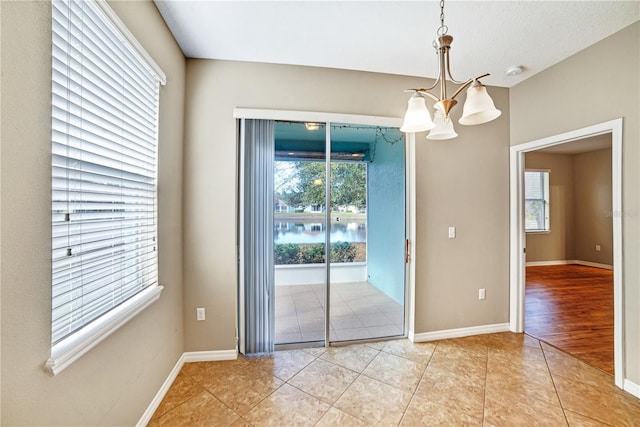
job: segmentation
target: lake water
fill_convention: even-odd
[[[274,240],[276,244],[287,243],[324,243],[326,227],[324,223],[312,221],[298,221],[274,220]],[[332,242],[366,242],[366,225],[364,221],[336,221],[331,223],[331,234],[330,238]]]

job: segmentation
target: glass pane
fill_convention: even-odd
[[[373,126],[342,124],[331,124],[331,228],[330,239],[331,243],[329,284],[330,290],[330,341],[345,341],[403,335],[405,278],[404,251],[405,237],[404,136],[397,129],[383,128]]]
[[[325,287],[326,281],[325,248],[326,223],[325,219],[326,147],[326,129],[325,124],[292,122],[277,122],[275,127],[274,226],[274,253],[275,275],[275,344],[289,344],[305,342],[325,341]]]

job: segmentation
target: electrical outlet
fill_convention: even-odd
[[[449,239],[454,239],[456,236],[456,228],[454,227],[449,227],[448,230],[448,235]]]
[[[597,251],[601,251],[601,246],[599,245],[595,245],[595,250]]]
[[[201,307],[200,307],[196,309],[196,320],[199,321],[205,320],[205,308]]]
[[[479,300],[484,300],[486,297],[486,293],[484,288],[480,289],[479,288],[479,292],[478,296]]]

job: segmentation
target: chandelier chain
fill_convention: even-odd
[[[444,15],[444,0],[440,0],[440,10],[441,8],[440,19],[441,25],[437,32],[438,35],[441,36],[447,34],[448,28],[444,23],[445,16]]]

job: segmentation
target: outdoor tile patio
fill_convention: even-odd
[[[403,334],[404,311],[401,305],[367,282],[332,283],[331,289],[330,324],[330,341],[343,341],[393,336],[399,336]],[[285,344],[320,340],[324,339],[324,305],[325,293],[323,284],[316,285],[294,285],[276,286],[276,344]]]

